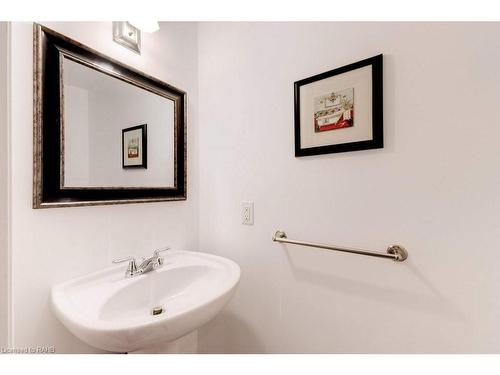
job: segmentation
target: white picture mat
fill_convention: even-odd
[[[127,131],[123,134],[123,158],[125,166],[129,166],[142,165],[143,161],[143,155],[144,151],[142,141],[143,143],[142,128],[134,130]],[[139,138],[139,157],[135,158],[128,158],[128,141],[133,138]]]
[[[301,148],[307,148],[370,140],[373,140],[372,121],[372,69],[371,65],[318,81],[300,87],[300,132],[301,136],[300,143]],[[316,133],[314,129],[314,98],[318,96],[347,89],[354,88],[354,126],[351,127]]]

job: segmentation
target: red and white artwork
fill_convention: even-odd
[[[139,156],[139,137],[133,137],[135,138],[130,138],[128,141],[127,149],[128,154],[128,158],[138,158]]]
[[[314,98],[314,124],[315,132],[321,132],[333,130],[350,127],[354,125],[353,121],[354,109],[354,88],[349,88],[340,91],[318,96]]]

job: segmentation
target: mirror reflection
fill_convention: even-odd
[[[62,116],[63,141],[61,177],[63,188],[88,188],[92,187],[107,188],[162,188],[175,186],[175,109],[173,100],[130,83],[123,79],[103,73],[65,56],[62,60],[63,81]]]

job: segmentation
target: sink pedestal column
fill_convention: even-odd
[[[137,351],[131,352],[129,354],[197,354],[198,334],[198,330],[195,330],[176,340],[159,344],[149,348],[142,349]]]

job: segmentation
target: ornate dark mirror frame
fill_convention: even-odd
[[[94,50],[43,26],[34,23],[34,147],[33,208],[43,208],[149,202],[183,200],[187,199],[186,170],[187,159],[186,140],[187,94],[183,91],[110,58]],[[135,188],[113,187],[97,187],[63,188],[64,128],[62,117],[62,63],[64,56],[96,70],[174,101],[174,165],[174,187],[163,188],[139,187]]]

